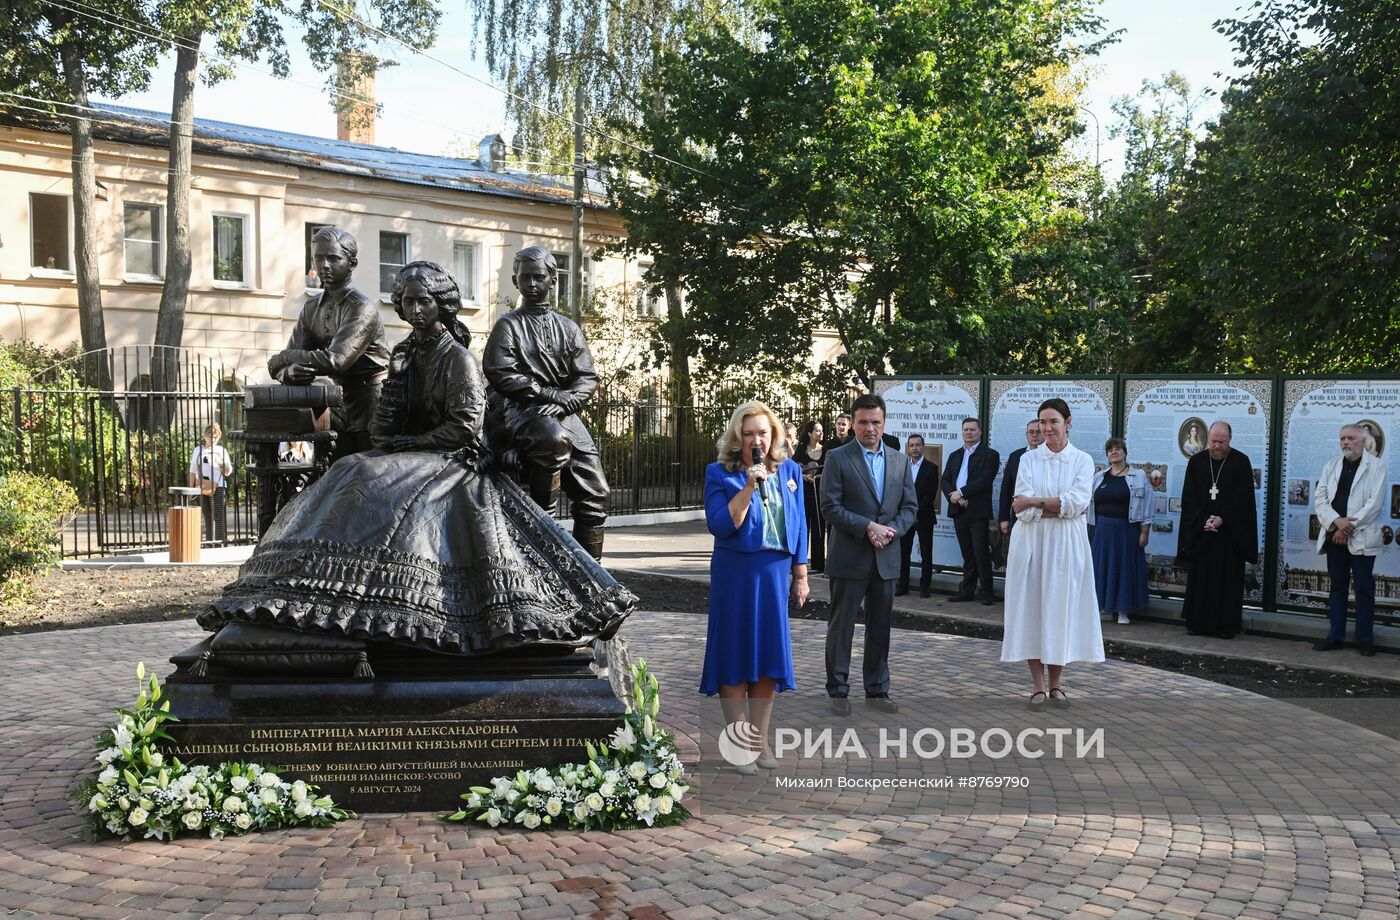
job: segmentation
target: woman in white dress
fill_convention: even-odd
[[[1027,661],[1034,684],[1029,706],[1036,711],[1048,704],[1068,708],[1069,699],[1059,684],[1063,666],[1072,661],[1103,662],[1104,653],[1086,519],[1094,470],[1091,457],[1068,442],[1071,413],[1066,401],[1056,398],[1042,402],[1038,414],[1045,443],[1023,455],[1016,480],[1012,508],[1017,517],[1007,563],[1004,636],[1001,661]]]

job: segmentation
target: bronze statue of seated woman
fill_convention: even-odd
[[[333,652],[338,641],[381,643],[392,647],[466,656],[528,646],[580,647],[614,634],[637,600],[508,477],[492,471],[481,428],[488,389],[478,360],[468,349],[469,334],[457,317],[461,299],[454,279],[433,262],[414,262],[398,272],[393,289],[394,308],[414,329],[394,350],[371,432],[375,449],[338,460],[322,478],[284,507],[236,579],[198,621],[206,630],[254,631],[248,661],[275,669],[282,660],[265,653],[280,643],[272,630],[291,631],[315,645],[319,639]],[[281,664],[294,670],[295,653]]]

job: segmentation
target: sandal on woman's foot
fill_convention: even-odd
[[[1062,709],[1069,708],[1071,704],[1065,692],[1060,687],[1054,687],[1049,690],[1048,698],[1050,705]]]
[[[1042,711],[1046,708],[1047,694],[1043,691],[1036,691],[1031,694],[1028,707],[1031,711],[1036,712]]]

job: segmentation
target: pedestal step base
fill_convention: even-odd
[[[625,710],[606,680],[591,673],[588,652],[561,656],[476,659],[459,663],[457,678],[429,668],[419,677],[399,675],[364,681],[346,678],[244,678],[192,679],[178,672],[167,680],[166,693],[179,722],[168,726],[178,756],[188,763],[215,764],[226,759],[276,765],[283,777],[316,783],[339,804],[360,813],[455,810],[469,786],[486,784],[493,776],[587,760],[585,741],[605,740],[618,726]]]

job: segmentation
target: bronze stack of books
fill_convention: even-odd
[[[291,498],[321,475],[329,465],[337,433],[330,428],[331,409],[343,406],[343,394],[339,385],[318,383],[306,385],[267,384],[247,386],[244,391],[245,429],[230,434],[245,443],[258,488],[258,529],[260,537],[271,524],[277,513]]]

